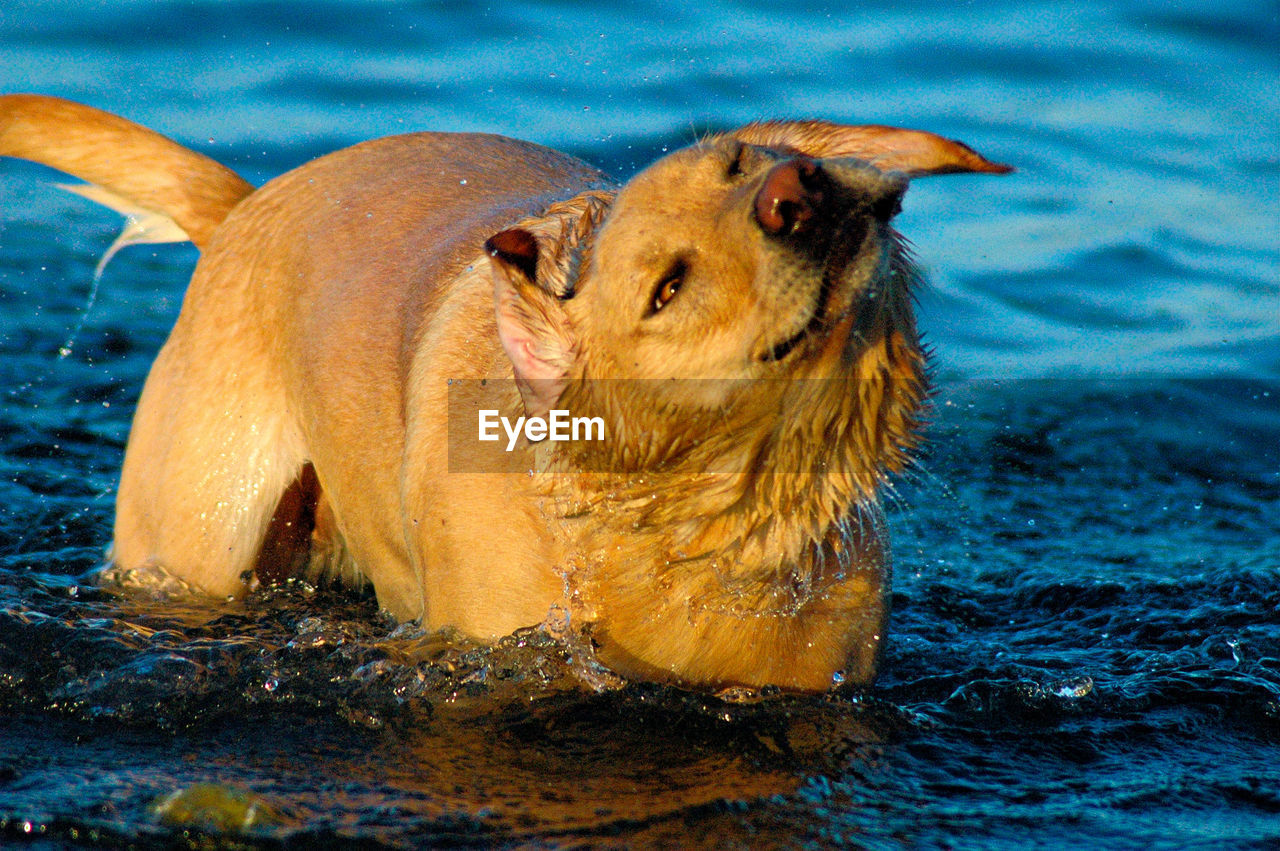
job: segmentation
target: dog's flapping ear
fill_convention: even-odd
[[[928,132],[877,125],[843,125],[822,121],[773,121],[750,124],[724,135],[748,144],[802,154],[815,158],[834,158],[849,157],[862,160],[884,171],[899,171],[911,176],[971,172],[1002,174],[1013,170],[1010,166],[991,162],[966,145]]]
[[[564,308],[559,299],[538,284],[539,245],[535,235],[522,227],[500,231],[486,241],[485,248],[490,258],[494,287],[495,310],[500,341],[512,365],[528,416],[545,417],[567,386],[567,376],[577,352],[576,338]]]

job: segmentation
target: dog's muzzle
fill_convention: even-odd
[[[803,274],[771,274],[769,284],[774,298],[783,301],[800,298],[810,303],[791,320],[791,333],[755,356],[764,363],[782,361],[812,335],[824,333],[833,317],[849,309],[852,287],[846,275],[872,234],[884,234],[886,224],[899,210],[908,179],[898,172],[884,173],[861,161],[850,159],[817,160],[795,155],[770,167],[754,197],[753,215],[769,241],[777,243],[791,259],[780,259],[771,266],[775,271],[800,268]]]

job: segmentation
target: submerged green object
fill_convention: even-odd
[[[157,800],[152,809],[152,814],[159,824],[171,827],[197,829],[214,833],[244,833],[255,829],[275,827],[283,822],[283,816],[263,798],[247,790],[215,783],[202,783],[177,790]]]

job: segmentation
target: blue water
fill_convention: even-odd
[[[0,91],[40,91],[92,103],[166,132],[261,182],[318,155],[371,137],[418,129],[497,131],[584,156],[620,178],[708,130],[765,117],[808,116],[919,127],[959,138],[1019,171],[1007,177],[943,177],[914,184],[899,222],[927,272],[919,309],[939,380],[929,447],[890,498],[896,568],[891,643],[881,678],[868,692],[740,704],[640,684],[592,695],[565,646],[537,632],[488,649],[395,628],[365,599],[299,585],[273,590],[231,609],[155,605],[111,596],[81,582],[108,542],[115,478],[140,382],[175,316],[196,252],[189,246],[129,247],[108,268],[91,304],[92,270],[120,224],[113,215],[54,188],[55,172],[0,160],[0,842],[166,845],[214,836],[264,846],[338,840],[397,847],[436,843],[1019,848],[1090,844],[1110,848],[1241,848],[1280,842],[1280,30],[1274,2],[972,3],[959,4],[659,3],[6,2],[0,8]],[[161,803],[196,787],[221,803],[184,817]],[[240,800],[261,805],[247,831],[217,821]]]

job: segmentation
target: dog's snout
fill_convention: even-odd
[[[826,178],[819,163],[807,157],[794,157],[778,164],[770,170],[755,198],[755,215],[758,223],[765,232],[774,236],[785,236],[801,231],[822,207],[826,199]]]

